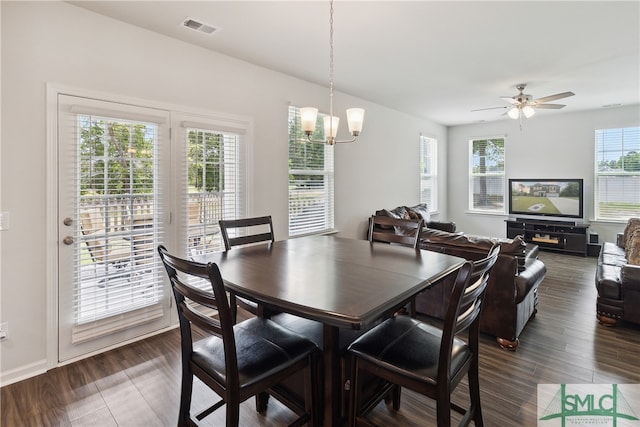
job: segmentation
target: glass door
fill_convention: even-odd
[[[164,242],[169,209],[166,189],[170,172],[169,113],[166,111],[58,94],[58,228],[59,256],[58,260],[59,286],[59,361],[69,360],[169,326],[170,292],[164,283],[164,271],[156,250],[158,244]]]

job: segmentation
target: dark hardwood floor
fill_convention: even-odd
[[[623,324],[611,329],[599,325],[595,317],[596,292],[594,283],[595,259],[544,252],[540,256],[548,268],[548,273],[539,290],[538,315],[528,323],[520,338],[520,346],[516,352],[501,350],[492,337],[483,336],[481,341],[480,374],[484,420],[487,426],[537,426],[537,384],[616,383],[640,383],[640,329],[639,325]],[[45,374],[1,388],[0,426],[175,426],[177,420],[180,372],[179,335],[178,329],[53,370]],[[409,391],[403,391],[401,410],[394,412],[382,402],[368,418],[378,426],[435,426],[435,407],[432,402]],[[266,416],[255,413],[253,400],[245,402],[241,410],[241,426],[285,426],[296,417],[272,398]],[[212,394],[197,382],[194,388],[194,405],[198,409],[206,407]],[[224,409],[206,418],[204,425],[224,426]],[[454,400],[467,403],[467,385],[463,382],[454,393]]]

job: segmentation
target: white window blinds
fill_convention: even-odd
[[[325,232],[334,229],[334,170],[333,147],[325,144],[308,142],[301,128],[299,108],[290,106],[288,118],[289,134],[289,176],[288,183],[289,235],[294,236]],[[320,113],[313,138],[324,139],[321,117]]]
[[[470,141],[469,150],[470,159],[469,163],[470,167],[469,174],[469,208],[473,211],[479,211],[501,213],[505,212],[504,196],[505,192],[505,140],[501,137],[496,138],[478,139]]]
[[[181,214],[187,257],[225,250],[218,222],[222,219],[233,219],[246,217],[246,143],[247,125],[243,123],[231,123],[213,118],[209,120],[201,119],[197,120],[185,115],[189,120],[180,121],[180,137],[184,142],[185,150],[182,155],[184,159],[183,175],[180,181],[182,199],[179,204],[183,210]]]
[[[437,140],[433,138],[429,138],[424,136],[420,136],[420,203],[426,203],[430,211],[435,211],[438,209],[437,202]]]
[[[163,235],[163,188],[161,175],[157,173],[162,151],[159,147],[159,140],[168,136],[160,134],[167,116],[149,116],[141,117],[123,112],[94,111],[90,106],[72,106],[68,125],[74,128],[68,135],[76,135],[77,147],[74,163],[77,176],[74,203],[78,219],[75,231],[76,251],[74,266],[72,344],[119,330],[163,316],[162,300],[163,296],[162,268],[154,250]]]
[[[628,128],[602,129],[595,132],[595,212],[596,219],[626,221],[629,217],[640,217],[640,127],[630,127]]]

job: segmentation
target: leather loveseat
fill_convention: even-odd
[[[598,294],[596,306],[597,317],[602,325],[613,326],[622,320],[640,324],[640,218],[631,218],[628,222],[623,233],[618,234],[616,243],[610,242],[604,242],[603,246],[598,258],[595,281]]]
[[[538,246],[525,243],[519,235],[514,239],[501,239],[475,236],[435,229],[428,225],[421,233],[420,248],[461,257],[470,260],[477,260],[485,257],[494,243],[500,244],[501,250],[497,261],[493,268],[484,299],[480,325],[481,332],[495,336],[499,344],[504,348],[515,350],[519,343],[519,336],[530,318],[537,313],[537,288],[546,275],[546,267],[538,258]],[[420,314],[442,319],[449,300],[449,291],[455,279],[455,275],[416,296],[416,312]],[[377,215],[397,214],[401,209],[397,208],[392,211],[376,211]],[[420,211],[405,206],[405,210]],[[392,233],[400,230],[387,230]],[[427,219],[426,224],[431,224]]]

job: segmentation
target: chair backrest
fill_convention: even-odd
[[[497,259],[500,249],[500,245],[494,245],[490,250],[487,257],[476,261],[467,261],[459,271],[454,284],[443,327],[439,369],[443,370],[439,374],[448,373],[454,337],[468,329],[468,344],[472,351],[477,351],[478,346],[479,324],[483,298],[485,293],[490,273]],[[449,363],[442,363],[447,360]]]
[[[219,223],[226,251],[232,247],[261,242],[274,242],[274,236],[271,216],[258,217],[230,220],[220,220]],[[228,236],[231,229],[244,229],[246,233],[233,237]],[[266,231],[249,234],[250,227],[257,227],[266,228]]]
[[[234,323],[225,291],[224,283],[217,265],[212,263],[204,264],[175,257],[169,253],[163,245],[158,245],[158,252],[167,272],[176,303],[181,333],[181,342],[183,362],[189,360],[193,349],[192,324],[207,333],[220,337],[224,343],[225,363],[227,384],[239,384],[235,340],[233,328]],[[208,292],[192,285],[197,279],[203,279],[210,282],[212,291]],[[218,317],[212,317],[205,309],[217,310]]]
[[[370,242],[376,242],[397,243],[415,248],[419,247],[420,233],[423,227],[423,223],[422,219],[400,219],[379,215],[374,215],[370,217],[368,238]]]

